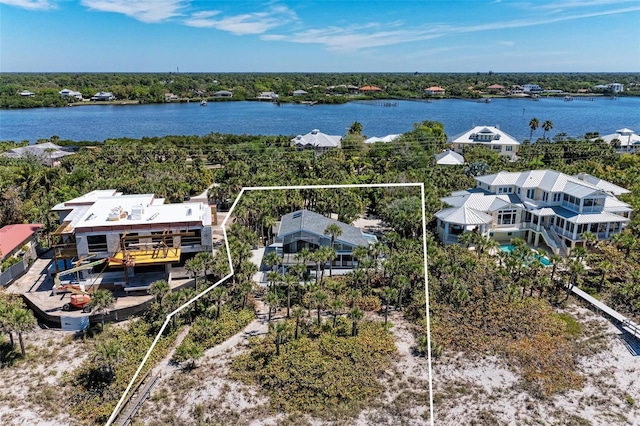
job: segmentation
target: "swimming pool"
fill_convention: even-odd
[[[545,266],[549,266],[552,264],[550,260],[545,256],[540,256],[540,255],[536,253],[535,257],[539,260],[539,262]],[[502,245],[500,246],[500,250],[507,253],[511,253],[515,248],[515,246],[510,244],[508,245]]]

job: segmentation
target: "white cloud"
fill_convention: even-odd
[[[288,36],[280,35],[265,35],[260,38],[264,40],[281,40],[299,43],[311,43],[324,44],[328,50],[345,52],[368,48],[392,45],[400,43],[437,38],[441,35],[437,28],[404,30],[400,29],[393,29],[400,24],[385,25],[377,23],[369,23],[364,25],[344,27],[330,27],[322,29],[311,29],[295,33]],[[370,32],[373,28],[377,31]]]
[[[55,4],[48,0],[0,0],[0,4],[18,7],[30,10],[43,10],[55,8]]]
[[[189,26],[204,28],[212,28],[232,33],[236,35],[257,34],[262,34],[271,29],[299,21],[297,14],[292,10],[285,6],[273,6],[268,11],[242,14],[211,19],[221,15],[221,11],[207,11],[194,13],[190,18],[184,20],[184,23]]]
[[[81,0],[82,4],[92,10],[119,13],[126,15],[145,23],[158,23],[179,15],[181,10],[188,5],[188,0]]]
[[[557,15],[542,17],[537,17],[508,21],[499,21],[473,25],[459,26],[443,24],[400,29],[394,28],[401,27],[400,23],[385,24],[377,23],[346,27],[331,27],[301,31],[290,34],[276,34],[262,35],[261,39],[269,41],[287,41],[295,43],[318,44],[324,44],[328,50],[348,52],[368,48],[392,45],[433,39],[450,35],[538,26],[567,21],[640,11],[640,6],[598,11],[579,14]],[[506,45],[513,45],[513,42],[497,42]],[[596,1],[607,1],[605,0],[592,0]]]

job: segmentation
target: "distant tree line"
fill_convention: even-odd
[[[595,85],[615,82],[624,84],[625,91],[619,95],[640,95],[640,74],[636,73],[500,73],[488,72],[466,73],[248,73],[170,73],[0,73],[0,108],[21,108],[55,106],[63,106],[72,100],[63,99],[58,92],[65,88],[81,92],[86,99],[100,91],[112,92],[118,100],[134,100],[144,103],[154,103],[165,102],[165,93],[171,93],[184,100],[205,98],[212,99],[212,94],[220,90],[227,90],[233,93],[231,100],[252,100],[261,92],[274,92],[280,95],[282,101],[311,100],[330,103],[346,101],[342,88],[335,88],[332,92],[335,96],[326,96],[326,88],[330,86],[351,85],[360,87],[368,85],[380,87],[382,92],[364,97],[401,98],[424,98],[424,89],[436,85],[445,88],[447,97],[473,98],[480,96],[478,92],[493,84],[499,84],[508,88],[513,85],[538,84],[546,89],[556,89],[574,93],[581,89],[591,90]],[[305,90],[309,94],[299,97],[292,97],[293,90]],[[19,95],[24,89],[35,93],[33,97]]]

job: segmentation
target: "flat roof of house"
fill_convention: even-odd
[[[92,192],[54,207],[57,211],[72,210],[64,219],[66,226],[64,232],[83,231],[81,232],[103,231],[112,228],[142,228],[173,227],[195,225],[211,225],[211,213],[207,204],[200,202],[193,202],[164,204],[164,198],[155,198],[154,194],[139,194],[123,195],[113,190],[101,190]],[[143,212],[138,216],[134,209]]]
[[[42,227],[42,224],[11,224],[0,228],[0,258],[3,258],[14,250],[19,247],[35,232]]]

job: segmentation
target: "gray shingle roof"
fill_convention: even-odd
[[[360,229],[344,223],[333,220],[322,215],[305,209],[302,209],[283,216],[279,227],[277,236],[279,239],[296,232],[305,231],[326,238],[330,238],[330,236],[325,236],[323,231],[331,224],[336,224],[342,229],[342,234],[336,237],[335,241],[347,244],[353,246],[368,246],[368,242],[364,237]]]

